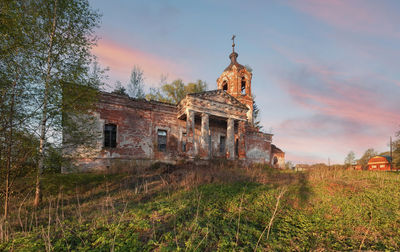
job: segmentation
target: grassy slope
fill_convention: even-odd
[[[254,250],[258,243],[257,250],[356,250],[361,249],[382,250],[387,249],[400,250],[400,175],[395,173],[352,171],[330,171],[322,170],[305,173],[279,172],[262,168],[244,169],[236,167],[225,168],[220,165],[213,167],[181,168],[161,167],[150,172],[143,172],[131,175],[99,175],[85,174],[55,175],[45,178],[45,188],[47,203],[43,204],[43,208],[34,212],[27,203],[21,206],[21,221],[15,221],[13,228],[13,239],[0,245],[0,249],[33,250],[67,250],[108,251],[113,248],[120,251],[167,250]],[[282,195],[269,233],[267,228],[276,207],[278,194]]]

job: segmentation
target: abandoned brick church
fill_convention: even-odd
[[[97,129],[101,136],[98,141],[97,147],[75,159],[75,166],[81,171],[105,171],[109,169],[121,167],[147,166],[157,162],[174,163],[183,160],[207,160],[217,158],[223,158],[251,163],[266,163],[278,168],[284,168],[284,152],[272,144],[272,134],[264,133],[258,130],[253,123],[253,101],[251,93],[252,74],[242,65],[237,62],[238,55],[234,50],[234,43],[232,52],[229,56],[230,63],[217,80],[218,89],[199,93],[189,94],[177,104],[170,104],[140,99],[133,99],[126,96],[102,92],[95,114],[97,119]],[[68,168],[64,168],[64,172],[68,172]]]

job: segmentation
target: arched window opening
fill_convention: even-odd
[[[246,81],[244,77],[242,77],[241,84],[241,94],[244,95],[246,94]]]
[[[273,159],[273,164],[276,165],[278,164],[278,159],[275,155]]]
[[[226,81],[224,81],[222,86],[224,91],[227,91],[228,89],[228,85]]]
[[[104,147],[106,147],[115,148],[117,144],[116,143],[117,126],[114,124],[105,124],[104,129]]]

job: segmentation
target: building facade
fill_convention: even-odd
[[[278,168],[283,168],[285,153],[272,144],[272,134],[264,133],[258,130],[253,124],[253,102],[251,90],[252,73],[237,62],[238,54],[233,50],[229,57],[231,62],[216,81],[218,89],[199,93],[189,94],[177,104],[171,104],[141,99],[132,99],[127,96],[102,92],[95,113],[97,121],[95,129],[99,136],[98,141],[92,149],[67,149],[65,153],[73,160],[71,165],[64,168],[64,173],[76,169],[80,171],[103,171],[140,166],[148,166],[156,162],[174,163],[187,160],[208,160],[218,158],[233,160],[238,160],[249,163],[266,163]]]
[[[381,155],[383,156],[378,155],[371,158],[368,162],[368,170],[374,170],[385,171],[389,171],[392,169],[391,165],[392,161],[390,156]]]

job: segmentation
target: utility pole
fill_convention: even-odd
[[[390,170],[392,170],[392,159],[393,161],[392,152],[392,138],[390,135]]]

